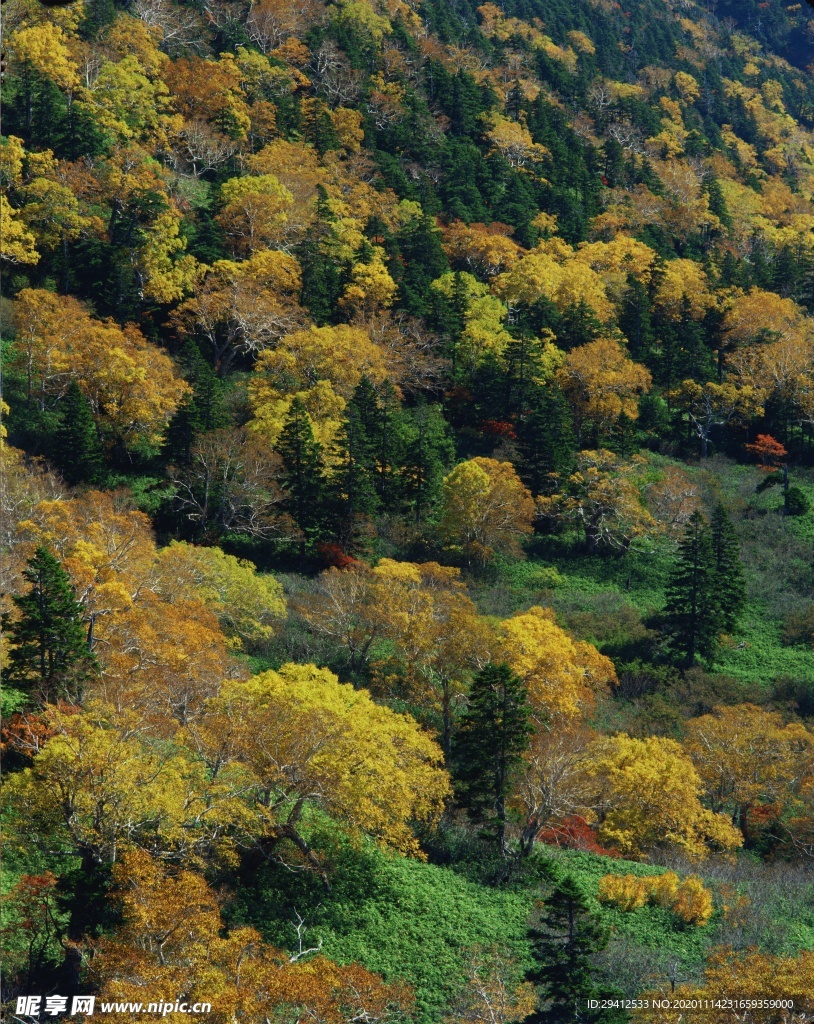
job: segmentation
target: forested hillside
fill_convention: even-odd
[[[3,1004],[10,1017],[69,1014],[72,995],[94,993],[108,1021],[148,1021],[147,1003],[173,1003],[162,1019],[227,1024],[459,1024],[788,1023],[814,1020],[814,9],[777,0],[335,0],[81,0],[64,7],[9,0],[2,5],[5,60],[0,157],[2,235],[3,945]],[[719,1000],[702,1011],[652,1008],[659,997]],[[745,1016],[726,1000],[767,1000]]]

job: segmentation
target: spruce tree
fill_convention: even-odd
[[[689,520],[678,548],[675,564],[669,578],[666,591],[665,621],[674,646],[688,666],[692,666],[698,656],[709,658],[714,650],[716,639],[722,628],[719,603],[716,594],[716,572],[710,530],[700,512],[695,511]]]
[[[406,424],[406,440],[402,470],[405,498],[416,524],[421,524],[427,519],[440,493],[445,470],[454,459],[455,448],[448,425],[438,406],[421,403],[409,414]]]
[[[469,705],[461,720],[460,727],[453,745],[453,761],[456,793],[460,802],[468,811],[473,820],[485,823],[487,832],[493,835],[504,858],[508,855],[506,839],[506,803],[521,767],[524,753],[528,748],[533,729],[530,722],[531,710],[523,682],[506,664],[488,664],[475,676],[469,697]]]
[[[55,459],[66,482],[71,485],[82,483],[99,483],[103,479],[105,470],[103,451],[89,403],[82,393],[76,381],[72,380],[65,396],[60,403],[62,421],[56,433],[54,449]]]
[[[400,469],[405,457],[407,438],[407,422],[395,390],[387,379],[380,389],[372,419],[368,416],[365,422],[374,450],[376,465],[376,491],[383,508],[391,515],[403,512],[405,485]],[[354,400],[360,407],[369,400],[360,391],[367,378],[363,378]]]
[[[373,409],[365,408],[352,399],[348,404],[345,419],[337,440],[339,460],[331,481],[334,530],[345,552],[358,551],[365,547],[365,526],[369,525],[380,504],[376,490],[375,431],[375,417],[371,423],[368,413],[372,411],[374,418],[376,409],[375,398],[373,393]]]
[[[627,289],[624,296],[619,321],[619,328],[628,340],[631,356],[638,359],[648,356],[655,339],[652,325],[651,304],[647,289],[632,273],[627,279]]]
[[[75,597],[70,578],[59,561],[46,546],[39,546],[28,561],[22,577],[32,586],[28,592],[11,598],[20,615],[14,620],[7,613],[2,620],[11,646],[7,679],[39,697],[43,701],[69,700],[78,701],[81,697],[83,683],[96,668],[95,657],[88,650],[88,634],[83,622],[83,609]]]
[[[713,563],[713,591],[718,607],[718,619],[722,630],[730,634],[735,628],[746,601],[746,588],[740,554],[740,546],[731,520],[722,504],[718,502],[713,511],[710,524],[710,535]]]
[[[192,446],[199,435],[227,426],[229,418],[223,404],[225,388],[223,382],[202,355],[197,345],[191,339],[185,345],[179,358],[186,378],[194,392],[184,399],[169,424],[164,456],[170,461],[181,465],[189,465]]]
[[[286,421],[276,447],[283,460],[286,477],[284,486],[287,496],[287,510],[299,526],[302,536],[300,552],[303,557],[306,551],[320,536],[324,523],[325,480],[321,445],[315,440],[310,419],[302,400],[296,397],[292,402]]]
[[[551,488],[550,473],[565,474],[570,470],[573,464],[576,445],[572,413],[560,389],[554,383],[544,388],[536,388],[530,397],[529,408],[517,427],[520,456],[519,468],[522,479],[534,494],[546,493]]]
[[[612,994],[601,989],[592,977],[594,972],[593,957],[608,945],[609,933],[598,914],[591,909],[585,894],[573,877],[567,875],[556,884],[545,902],[539,925],[528,933],[536,965],[529,973],[529,979],[537,985],[541,1009],[527,1018],[527,1024],[612,1024],[626,1019],[624,1012],[589,1009],[588,1000]]]

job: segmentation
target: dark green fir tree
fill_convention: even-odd
[[[310,419],[302,400],[296,397],[292,402],[286,421],[276,447],[282,458],[285,471],[286,510],[295,520],[302,534],[300,552],[303,557],[307,549],[319,539],[324,527],[324,513],[326,486],[321,445],[315,440]]]
[[[444,473],[455,458],[455,448],[449,427],[439,407],[421,402],[405,416],[405,439],[402,472],[404,498],[415,523],[419,525],[425,522],[430,515],[440,494]]]
[[[192,393],[183,400],[169,424],[165,449],[165,456],[169,461],[178,465],[190,465],[192,447],[199,435],[224,427],[228,424],[229,417],[224,407],[225,385],[202,355],[197,345],[190,339],[179,355],[185,378],[192,387]]]
[[[722,630],[720,607],[716,592],[715,560],[709,527],[700,512],[695,511],[686,524],[683,537],[679,544],[675,562],[667,584],[666,593],[665,622],[673,647],[681,656],[686,665],[692,666],[700,656],[708,660],[713,654],[717,638]]]
[[[531,709],[524,684],[508,664],[488,664],[473,679],[467,711],[462,715],[458,732],[454,740],[452,757],[456,796],[473,820],[484,823],[486,831],[496,839],[502,858],[508,856],[506,833],[507,819],[506,803],[520,772],[533,729],[530,720]]]
[[[537,987],[540,1008],[527,1019],[527,1024],[620,1024],[627,1019],[623,1011],[591,1008],[589,1001],[613,995],[596,982],[593,958],[607,946],[610,934],[598,914],[592,910],[585,894],[573,877],[567,875],[555,884],[544,904],[539,924],[529,933],[535,965],[528,977]]]
[[[522,479],[535,495],[550,491],[552,485],[550,474],[566,474],[573,465],[576,444],[572,414],[567,402],[560,389],[553,383],[544,388],[536,387],[530,395],[529,404],[517,427],[518,445],[520,455],[519,468]]]
[[[710,523],[710,537],[713,561],[713,581],[714,595],[718,605],[720,624],[724,632],[731,633],[736,627],[746,601],[746,587],[740,555],[740,547],[733,524],[724,506],[718,502],[713,511]]]
[[[39,546],[29,560],[22,576],[31,587],[27,592],[11,598],[20,616],[13,618],[8,614],[3,617],[3,627],[7,634],[10,647],[7,680],[42,702],[59,700],[80,701],[84,682],[96,671],[96,659],[89,649],[89,635],[83,620],[83,608],[76,599],[70,578],[60,562],[46,546]]]
[[[367,548],[373,535],[372,518],[381,506],[376,489],[375,424],[376,403],[375,394],[367,396],[363,388],[359,401],[351,400],[348,404],[345,418],[336,443],[338,461],[330,483],[333,530],[345,553],[360,553]],[[365,401],[372,397],[373,408]]]
[[[104,479],[105,469],[103,450],[89,403],[82,393],[76,381],[72,380],[60,405],[62,420],[54,439],[54,455],[64,480],[71,485],[85,483],[98,484]]]

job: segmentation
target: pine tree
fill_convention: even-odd
[[[542,1008],[527,1019],[527,1024],[612,1024],[627,1019],[623,1013],[589,1009],[587,1000],[611,994],[602,991],[593,978],[594,969],[592,957],[608,945],[609,933],[598,914],[592,911],[584,892],[571,876],[567,875],[556,884],[545,902],[539,926],[531,930],[529,936],[536,965],[529,974],[529,978],[537,985]]]
[[[353,399],[348,403],[344,423],[337,440],[339,463],[331,481],[333,516],[337,537],[345,552],[358,551],[365,547],[365,532],[369,535],[372,516],[378,511],[380,504],[376,489],[375,441],[377,401],[371,386],[369,393],[363,386],[358,392],[359,402]]]
[[[475,676],[469,697],[469,703],[453,745],[454,776],[458,798],[474,820],[484,822],[497,841],[502,858],[508,855],[506,839],[506,803],[519,771],[533,731],[530,721],[530,708],[524,683],[506,664],[488,664]]]
[[[292,401],[287,419],[277,444],[277,450],[282,458],[286,473],[284,488],[287,494],[287,510],[294,518],[302,533],[300,553],[303,557],[306,551],[320,536],[324,523],[325,480],[321,445],[315,440],[310,419],[303,403],[298,397]]]
[[[714,651],[716,639],[722,628],[719,603],[717,599],[715,563],[710,532],[706,522],[697,510],[689,520],[678,548],[676,561],[666,588],[665,620],[674,645],[690,667],[695,663],[697,656],[709,658]]]
[[[550,487],[549,473],[566,474],[573,464],[576,445],[572,413],[560,389],[553,384],[545,388],[536,388],[531,396],[528,410],[519,423],[517,430],[520,455],[519,469],[521,477],[534,494],[545,493]]]
[[[619,323],[619,327],[629,342],[630,353],[633,358],[639,359],[647,356],[654,341],[650,301],[647,289],[636,277],[628,274],[626,291],[623,300]]]
[[[3,627],[7,632],[11,649],[7,677],[9,681],[35,693],[43,702],[64,699],[78,701],[81,697],[83,683],[96,669],[96,659],[88,650],[88,635],[83,622],[83,609],[75,597],[70,578],[59,561],[46,546],[39,546],[28,561],[23,577],[32,587],[26,594],[13,596],[12,600],[19,612],[19,618],[13,621],[8,614],[3,617]]]
[[[56,433],[54,449],[55,459],[66,482],[72,486],[82,482],[99,483],[103,479],[105,470],[103,451],[89,403],[82,393],[76,381],[72,380],[65,396],[60,403],[62,421]]]
[[[192,395],[184,399],[169,424],[165,449],[165,455],[169,461],[183,465],[189,465],[192,447],[198,435],[226,426],[229,420],[223,405],[225,387],[223,382],[203,357],[197,345],[191,340],[185,344],[180,357],[185,376],[193,389]]]
[[[746,600],[746,588],[740,556],[740,548],[733,524],[723,505],[718,503],[713,510],[710,526],[710,536],[713,560],[713,586],[718,608],[719,619],[722,629],[729,634],[734,630]]]
[[[404,462],[407,440],[407,421],[401,407],[397,393],[387,379],[380,389],[372,419],[367,427],[374,449],[376,465],[376,490],[383,508],[391,514],[398,514],[403,510],[404,502],[405,482],[399,468]],[[353,398],[360,405],[368,400],[360,393]]]
[[[445,470],[454,459],[455,449],[448,425],[439,407],[420,403],[408,416],[405,433],[406,439],[402,476],[405,483],[405,499],[409,503],[414,521],[419,525],[426,520],[439,496]]]

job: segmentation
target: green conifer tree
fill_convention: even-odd
[[[7,679],[43,701],[69,700],[76,703],[81,699],[83,682],[97,669],[95,657],[88,649],[88,633],[83,623],[83,608],[76,599],[70,578],[59,561],[47,547],[39,546],[28,562],[22,578],[32,586],[28,592],[11,598],[20,615],[15,620],[7,613],[3,618],[3,628],[7,631],[10,647]]]
[[[444,472],[454,459],[455,449],[448,425],[438,406],[419,403],[406,417],[404,461],[402,467],[405,496],[416,524],[422,524],[430,514],[440,494]]]
[[[295,520],[302,534],[300,552],[303,557],[307,549],[319,539],[324,527],[324,509],[326,485],[321,445],[315,440],[310,419],[303,403],[298,397],[292,401],[288,416],[277,444],[277,450],[282,458],[286,475],[284,486],[287,496],[287,510]]]
[[[520,457],[519,466],[521,477],[534,494],[546,493],[551,488],[550,473],[565,474],[570,470],[573,464],[576,445],[572,413],[561,391],[554,383],[544,388],[535,388],[530,395],[529,405],[517,428]]]
[[[506,803],[520,770],[533,728],[530,722],[531,710],[523,682],[506,664],[488,664],[473,679],[467,711],[462,715],[459,730],[453,744],[453,759],[456,796],[474,820],[486,824],[486,831],[496,839],[502,857],[508,857],[506,834],[507,815]]]
[[[746,588],[740,554],[740,546],[730,517],[722,504],[718,502],[713,511],[710,524],[710,536],[713,560],[713,583],[714,593],[718,606],[719,621],[723,630],[730,634],[735,628],[746,601]]]
[[[337,439],[339,463],[333,475],[330,487],[333,510],[332,518],[336,535],[345,553],[363,551],[372,535],[371,520],[380,507],[376,486],[375,434],[376,396],[362,386],[361,392],[357,389],[359,401],[352,399],[348,404],[343,426]]]
[[[654,335],[652,323],[651,304],[647,289],[636,277],[628,274],[626,291],[623,299],[619,322],[619,327],[628,340],[631,356],[638,359],[647,357],[654,342]]]
[[[538,986],[540,1009],[527,1019],[527,1024],[618,1024],[627,1019],[623,1012],[589,1008],[589,999],[611,995],[595,982],[593,957],[608,945],[609,932],[598,914],[592,910],[585,894],[573,877],[567,875],[558,881],[545,901],[539,925],[529,931],[535,965],[528,977]]]
[[[708,659],[714,651],[716,640],[722,629],[720,606],[716,594],[716,580],[715,563],[710,531],[701,513],[696,510],[686,525],[683,538],[679,544],[675,563],[667,584],[665,616],[666,625],[674,646],[688,666],[692,666],[698,656]]]
[[[89,403],[82,393],[76,381],[72,380],[65,396],[60,403],[62,421],[56,433],[54,448],[55,459],[66,482],[71,485],[82,483],[101,483],[105,470],[103,450]]]
[[[202,355],[197,345],[191,340],[184,345],[180,358],[186,378],[193,388],[193,393],[184,399],[169,424],[164,454],[170,462],[182,465],[189,465],[192,447],[198,435],[224,427],[228,422],[228,416],[224,407],[225,385]]]

